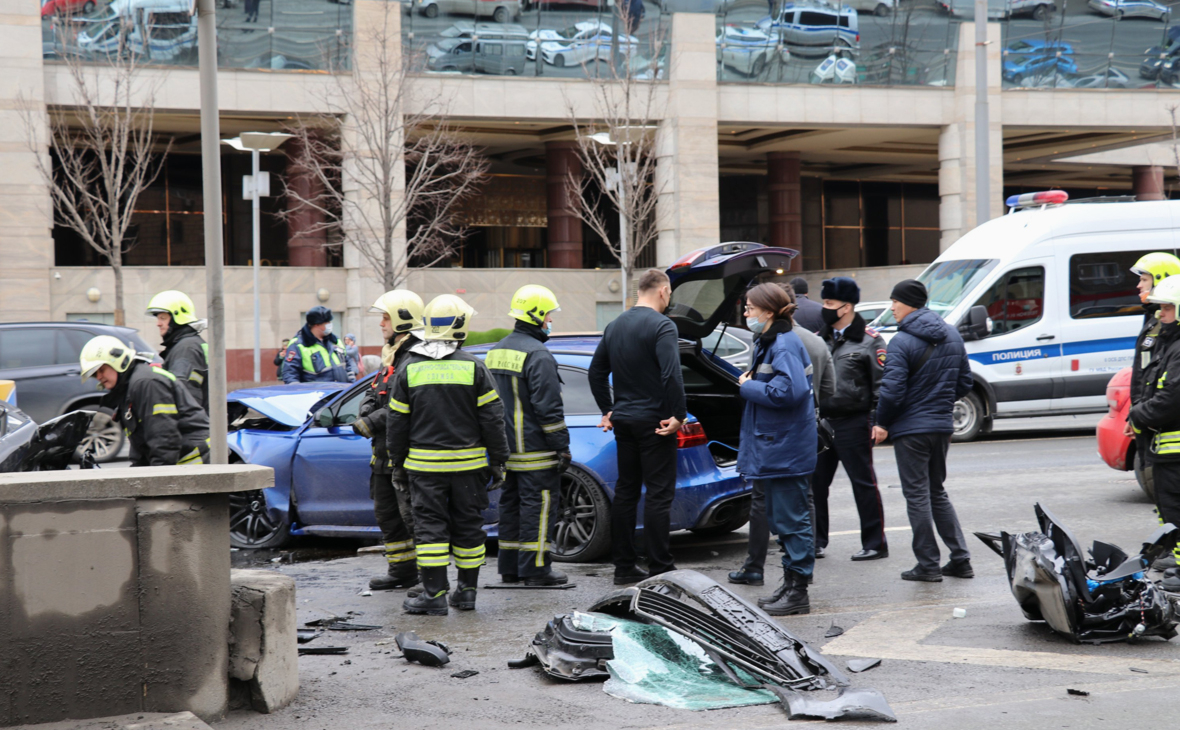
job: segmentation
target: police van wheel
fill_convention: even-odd
[[[594,479],[576,468],[571,468],[561,475],[561,499],[554,538],[553,560],[559,562],[592,562],[605,553],[610,546],[610,505],[604,492]]]
[[[503,7],[498,7],[493,14],[493,20],[498,23],[507,23],[509,20],[509,12],[507,8]]]
[[[1153,504],[1156,502],[1154,491],[1154,485],[1152,469],[1144,464],[1143,460],[1140,454],[1136,453],[1134,460],[1134,470],[1137,481],[1142,490]]]
[[[953,424],[954,430],[951,441],[958,442],[972,441],[979,436],[983,426],[985,418],[983,406],[978,396],[973,392],[955,402],[953,412]]]
[[[272,516],[267,508],[265,498],[261,491],[256,490],[251,492],[235,493],[230,494],[230,540],[232,546],[241,549],[273,549],[281,547],[291,541],[289,518],[285,513],[276,518]]]

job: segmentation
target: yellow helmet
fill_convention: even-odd
[[[551,290],[543,286],[530,284],[522,287],[516,291],[511,301],[510,315],[520,321],[539,326],[543,324],[547,315],[552,312],[561,311],[555,296]]]
[[[1171,304],[1180,308],[1180,276],[1170,276],[1158,284],[1147,297],[1147,301],[1159,304]]]
[[[160,313],[167,313],[171,315],[173,322],[177,325],[188,325],[198,320],[195,314],[195,307],[191,299],[182,292],[174,290],[157,293],[151,300],[147,308],[147,313],[153,316]]]
[[[394,332],[401,333],[422,329],[422,318],[424,307],[422,299],[416,294],[407,290],[400,289],[389,291],[380,296],[370,308],[369,312],[388,314],[393,325]]]
[[[93,376],[103,364],[110,365],[118,373],[126,372],[132,360],[138,357],[136,350],[131,346],[115,337],[108,335],[101,335],[93,338],[86,343],[80,353],[81,375],[83,382]]]
[[[1141,275],[1148,274],[1153,277],[1153,286],[1159,285],[1165,278],[1180,274],[1180,259],[1171,254],[1162,252],[1154,252],[1145,255],[1139,259],[1131,269],[1134,274]]]
[[[445,294],[435,298],[424,307],[423,314],[424,339],[428,341],[447,340],[460,342],[466,339],[475,310],[457,295]]]

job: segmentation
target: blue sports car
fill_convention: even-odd
[[[231,541],[239,548],[274,548],[296,535],[379,537],[368,488],[370,443],[351,428],[370,380],[352,384],[300,384],[240,390],[229,395],[230,428],[229,443],[233,460],[270,466],[276,471],[274,488],[231,496]],[[680,330],[682,365],[690,418],[680,431],[677,492],[671,515],[672,528],[717,535],[737,529],[748,520],[750,490],[735,468],[742,403],[737,394],[737,368],[702,347],[700,339],[737,315],[743,291],[758,278],[787,268],[796,252],[752,243],[729,243],[688,254],[669,269],[675,300],[668,313]],[[596,427],[601,417],[590,391],[587,372],[599,336],[553,336],[547,344],[560,364],[566,420],[570,430],[573,465],[562,477],[562,498],[555,540],[555,559],[565,561],[593,561],[608,552],[610,508],[617,473],[614,438]],[[497,536],[496,492],[484,517],[489,537]],[[475,354],[488,351],[489,345],[469,348]]]

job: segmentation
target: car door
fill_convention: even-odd
[[[371,381],[367,378],[364,383],[356,385],[339,398],[318,410],[299,441],[292,467],[292,477],[298,512],[302,523],[310,525],[336,525],[375,526],[376,522],[369,493],[371,440],[355,433],[350,425],[357,417],[362,399]]]
[[[60,415],[64,407],[82,392],[96,391],[94,382],[83,383],[80,378],[79,343],[72,343],[63,330],[52,327],[13,327],[0,329],[0,379],[16,381],[18,404],[23,411],[39,423]],[[90,337],[79,330],[69,330],[77,333],[74,338],[84,344]]]

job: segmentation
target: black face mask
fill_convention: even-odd
[[[830,327],[834,327],[836,323],[841,317],[838,309],[823,308],[821,311],[821,317],[824,323]]]

